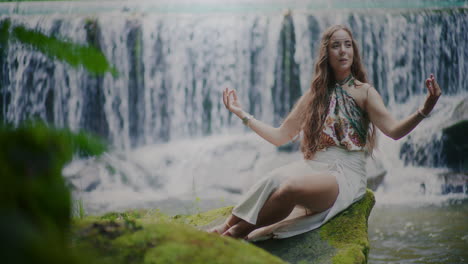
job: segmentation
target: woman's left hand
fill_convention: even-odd
[[[436,104],[441,94],[441,89],[436,80],[435,79],[434,74],[431,74],[430,77],[425,80],[425,85],[429,92],[426,98],[423,109],[421,111],[426,115],[428,115],[432,110]]]

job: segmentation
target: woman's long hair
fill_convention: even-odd
[[[367,79],[365,70],[362,64],[358,48],[350,30],[345,25],[336,25],[329,28],[323,33],[319,49],[318,59],[315,65],[315,74],[310,88],[300,99],[296,104],[286,119],[291,117],[299,120],[301,124],[301,129],[303,132],[303,137],[301,143],[301,149],[305,159],[312,159],[318,148],[321,135],[329,104],[329,90],[336,82],[328,57],[328,48],[331,36],[338,30],[344,30],[351,36],[354,54],[353,58],[353,62],[351,66],[351,72],[355,79],[363,83],[367,83]],[[366,148],[371,154],[375,144],[376,133],[374,125],[372,123],[368,132]]]

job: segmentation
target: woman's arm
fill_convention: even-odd
[[[431,73],[431,77],[426,80],[426,86],[429,92],[424,105],[422,109],[420,109],[406,118],[399,121],[394,118],[386,108],[380,95],[373,87],[369,88],[366,106],[366,110],[369,115],[370,121],[374,124],[386,135],[396,140],[400,139],[412,131],[421,121],[421,120],[431,112],[441,94],[441,90],[433,75]]]
[[[252,118],[248,121],[248,126],[262,138],[276,146],[280,146],[288,142],[294,138],[298,134],[300,130],[300,123],[298,119],[293,115],[285,120],[279,128],[276,128],[264,123],[259,120]],[[236,115],[241,119],[250,115],[243,111],[238,100],[235,90],[229,90],[227,87],[223,92],[223,101],[227,109],[232,112]]]
[[[255,132],[260,136],[269,142],[276,146],[280,146],[285,144],[292,140],[300,131],[300,126],[291,118],[286,120],[282,123],[280,127],[276,128],[269,125],[261,121],[254,118],[251,118],[248,122],[248,126]],[[240,117],[241,119],[249,114],[244,113],[244,115]]]

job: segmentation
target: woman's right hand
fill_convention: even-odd
[[[425,83],[428,91],[429,93],[427,94],[426,101],[425,101],[423,109],[421,111],[426,115],[428,115],[432,110],[433,109],[442,93],[439,85],[435,79],[435,78],[434,74],[430,74],[430,77],[426,79]]]
[[[235,114],[239,117],[241,118],[241,116],[243,112],[242,108],[236,94],[236,91],[234,90],[230,90],[229,88],[225,88],[227,89],[223,90],[223,101],[226,108],[231,112]],[[232,99],[231,97],[232,94]]]

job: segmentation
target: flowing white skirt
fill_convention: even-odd
[[[273,238],[285,238],[300,234],[318,228],[334,216],[347,208],[353,203],[361,199],[366,194],[366,186],[365,155],[363,151],[349,151],[343,148],[337,147],[330,147],[325,150],[317,152],[313,160],[299,160],[273,170],[253,186],[244,196],[239,203],[233,210],[234,215],[252,224],[256,224],[258,214],[271,193],[277,189],[286,178],[296,175],[312,174],[322,172],[328,172],[335,176],[339,187],[339,193],[334,205],[325,211],[311,215],[302,207],[296,206],[291,214],[285,219],[275,224],[257,229],[248,235],[248,240],[255,241]]]

